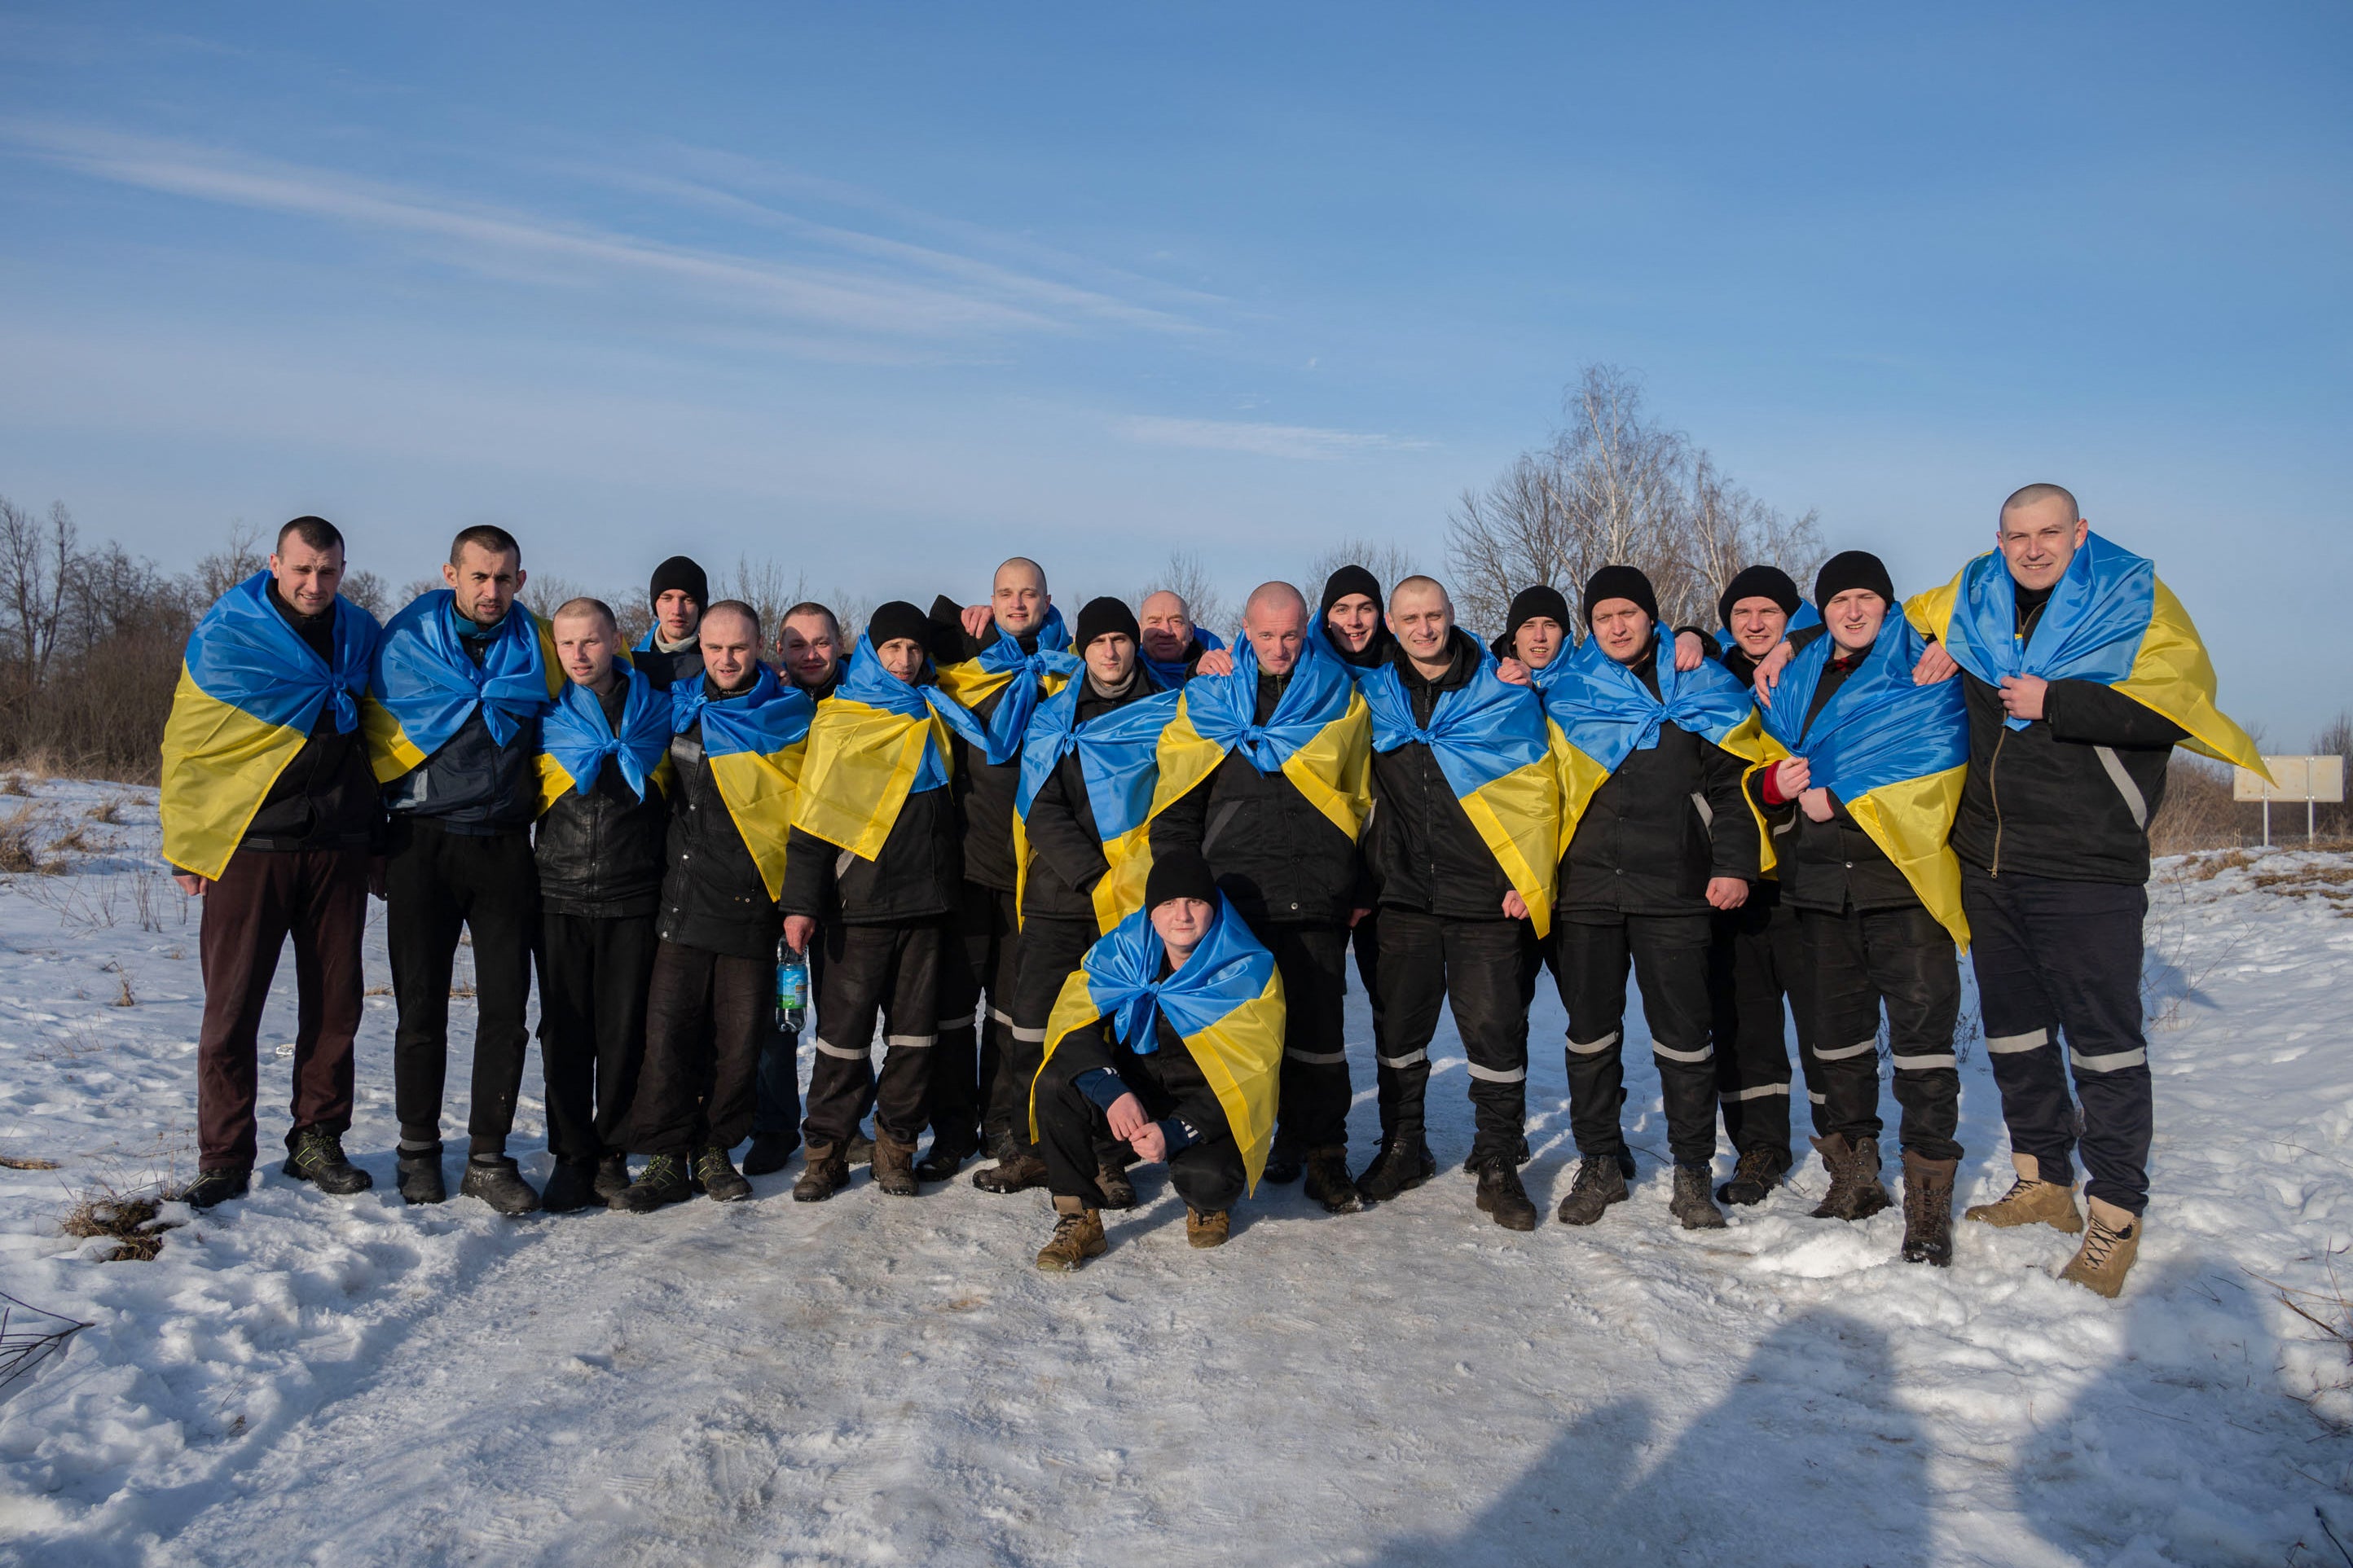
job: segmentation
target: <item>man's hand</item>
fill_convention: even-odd
[[[785,917],[783,932],[787,947],[797,954],[806,954],[818,922],[814,917],[799,914],[792,914]]]
[[[1913,676],[1915,685],[1936,684],[1953,678],[1960,671],[1957,663],[1940,643],[1931,643],[1915,665]]]
[[[1802,757],[1789,757],[1778,763],[1774,776],[1777,795],[1785,802],[1798,799],[1809,787],[1810,777],[1810,761]]]
[[[1358,908],[1351,910],[1348,921],[1349,928],[1353,931],[1360,922],[1373,912],[1370,908]]]
[[[988,605],[965,606],[961,616],[961,623],[967,635],[975,638],[982,637],[993,620],[993,611]]]
[[[1132,1092],[1122,1095],[1105,1112],[1113,1139],[1127,1142],[1144,1163],[1158,1163],[1166,1157],[1166,1139],[1158,1124],[1151,1120],[1136,1096]]]
[[[1817,823],[1829,823],[1835,815],[1827,788],[1807,788],[1798,796],[1801,809],[1809,819]]]
[[[1711,879],[1706,889],[1706,900],[1718,910],[1728,910],[1738,908],[1746,901],[1749,890],[1749,882],[1740,878],[1718,876]]]
[[[1229,650],[1221,648],[1205,652],[1195,666],[1196,675],[1219,677],[1231,674],[1234,668],[1233,656]]]
[[[385,857],[381,855],[371,856],[368,863],[367,886],[370,895],[381,900],[388,900],[388,886]]]
[[[1507,683],[1525,686],[1530,684],[1531,673],[1526,666],[1515,658],[1508,658],[1499,661],[1496,671],[1497,679]]]
[[[1502,902],[1503,912],[1506,918],[1517,920],[1529,918],[1529,912],[1526,903],[1518,890],[1514,889],[1506,892]]]
[[[2010,717],[2032,721],[2044,719],[2048,682],[2042,678],[2022,675],[2003,678],[2000,684],[2001,702]]]
[[[1786,640],[1776,646],[1757,665],[1754,686],[1759,706],[1769,708],[1772,695],[1783,670],[1794,653],[1790,644]]]
[[[1705,660],[1704,643],[1698,634],[1687,630],[1676,634],[1673,667],[1678,672],[1687,673],[1698,668]]]
[[[185,895],[193,898],[204,897],[208,886],[206,879],[195,874],[182,871],[174,873],[174,879]]]

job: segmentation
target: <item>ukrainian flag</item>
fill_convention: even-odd
[[[701,721],[703,751],[720,795],[762,875],[769,898],[781,896],[786,847],[817,705],[804,691],[782,684],[765,664],[756,664],[754,682],[748,690],[729,698],[711,698],[702,679],[672,687],[670,723],[680,733]]]
[[[1369,707],[1372,751],[1384,753],[1418,741],[1428,745],[1458,801],[1527,907],[1536,935],[1547,935],[1559,853],[1559,786],[1542,700],[1528,687],[1508,684],[1495,677],[1496,660],[1482,647],[1481,668],[1466,686],[1440,695],[1428,727],[1416,724],[1410,699],[1393,664],[1368,672],[1357,684]]]
[[[269,790],[309,737],[323,706],[332,705],[338,733],[348,733],[361,722],[356,697],[364,690],[380,629],[374,617],[345,599],[335,600],[332,665],[320,659],[269,600],[269,574],[262,571],[228,591],[207,611],[190,638],[162,744],[160,803],[164,858],[174,865],[208,879],[218,879]]]
[[[1078,724],[1074,718],[1080,686],[1073,682],[1039,708],[1024,740],[1015,805],[1016,862],[1025,887],[1029,859],[1025,822],[1035,798],[1062,758],[1075,751],[1109,870],[1091,890],[1100,931],[1106,933],[1141,905],[1151,862],[1147,833],[1158,774],[1157,742],[1177,710],[1179,692],[1162,690]]]
[[[569,790],[590,794],[607,759],[616,761],[624,779],[641,802],[647,798],[649,783],[667,793],[672,777],[668,752],[672,731],[670,702],[632,665],[617,662],[615,669],[628,688],[617,730],[607,720],[600,699],[586,688],[571,681],[542,721],[539,768],[542,790],[539,811],[543,816]]]
[[[1050,1016],[1039,1074],[1064,1037],[1108,1017],[1119,1039],[1140,1055],[1157,1051],[1155,1015],[1165,1016],[1219,1097],[1245,1163],[1248,1186],[1253,1191],[1266,1162],[1276,1113],[1285,1015],[1282,984],[1272,957],[1220,894],[1215,924],[1181,968],[1161,980],[1165,947],[1145,910],[1135,910],[1089,949],[1081,967],[1066,979]],[[1033,1078],[1029,1131],[1033,1143],[1039,1137]]]
[[[1155,658],[1144,652],[1139,644],[1138,658],[1161,689],[1178,690],[1191,679],[1184,660],[1165,660]],[[1205,653],[1223,649],[1227,645],[1217,634],[1205,628],[1195,627],[1194,639]]]
[[[519,726],[546,711],[565,684],[547,626],[519,602],[513,605],[489,641],[483,664],[477,666],[464,649],[454,624],[454,595],[445,588],[422,595],[393,617],[378,644],[361,719],[374,769],[379,783],[389,783],[414,770],[453,736],[479,706],[494,743],[504,745]]]
[[[1310,630],[1279,704],[1265,726],[1255,723],[1259,670],[1254,646],[1246,636],[1236,642],[1233,672],[1224,677],[1197,677],[1187,683],[1158,747],[1159,775],[1149,813],[1155,816],[1208,776],[1229,752],[1238,749],[1263,773],[1282,773],[1324,815],[1353,840],[1359,837],[1370,808],[1368,772],[1370,736],[1369,710],[1345,666],[1316,630]]]
[[[993,765],[1011,761],[1018,751],[1041,699],[1058,692],[1082,667],[1082,661],[1070,651],[1071,637],[1058,608],[1050,607],[1037,634],[1037,652],[1025,652],[1018,639],[1002,633],[976,657],[938,668],[938,688],[960,705],[974,710],[999,691],[1005,694],[987,721],[986,759]]]
[[[2217,679],[2211,660],[2187,610],[2155,574],[2153,563],[2090,531],[2052,591],[2030,642],[2018,637],[2014,584],[2003,557],[1995,551],[1971,560],[1948,584],[1915,596],[1905,604],[1906,618],[1924,634],[1937,638],[1961,668],[1990,685],[2014,675],[2094,681],[2110,687],[2174,722],[2189,734],[2185,744],[2205,755],[2270,776],[2252,739],[2217,707]],[[2029,721],[2010,718],[2006,726],[2022,730]]]
[[[1861,663],[1808,722],[1807,715],[1835,643],[1826,631],[1796,653],[1784,669],[1772,707],[1762,712],[1766,744],[1758,763],[1767,766],[1792,754],[1810,762],[1811,785],[1827,788],[1905,877],[1923,904],[1966,951],[1970,936],[1961,905],[1959,864],[1946,842],[1964,789],[1969,749],[1966,703],[1957,680],[1916,687],[1911,673],[1926,644],[1918,631],[1899,617],[1891,617]],[[1764,866],[1770,870],[1775,862],[1768,834]]]
[[[976,717],[934,685],[911,685],[884,670],[869,638],[862,636],[839,688],[810,721],[791,824],[871,862],[879,855],[907,796],[947,784],[951,775],[951,734],[985,752],[989,737]]]
[[[1761,753],[1762,738],[1751,691],[1713,659],[1688,673],[1674,670],[1674,634],[1654,627],[1654,665],[1660,693],[1655,697],[1632,669],[1609,658],[1591,636],[1565,659],[1555,658],[1560,671],[1540,690],[1562,793],[1556,855],[1565,855],[1583,814],[1599,787],[1631,752],[1655,748],[1663,724],[1671,722],[1753,763]]]

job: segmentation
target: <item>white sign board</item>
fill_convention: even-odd
[[[2344,800],[2344,759],[2338,753],[2313,756],[2265,754],[2263,760],[2276,783],[2268,786],[2259,774],[2242,767],[2234,769],[2233,799],[2242,802],[2338,804]]]

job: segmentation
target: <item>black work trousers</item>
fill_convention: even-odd
[[[1076,970],[1098,936],[1097,922],[1032,916],[1025,921],[1019,946],[1018,974],[1012,995],[1011,1022],[990,1098],[986,1128],[992,1148],[1009,1139],[1017,1147],[1029,1147],[1029,1104],[1032,1087],[1043,1059],[1046,1028],[1055,1002],[1070,974]]]
[[[1815,988],[1817,1041],[1831,1131],[1853,1139],[1880,1136],[1878,1036],[1883,1005],[1891,1047],[1894,1096],[1902,1110],[1901,1146],[1929,1160],[1957,1160],[1963,1152],[1957,1140],[1960,1092],[1954,1037],[1960,996],[1957,953],[1951,935],[1922,906],[1832,913],[1805,910],[1800,917]]]
[[[1276,1149],[1296,1155],[1323,1147],[1345,1148],[1347,1114],[1352,1099],[1345,1035],[1345,966],[1350,932],[1338,925],[1269,924],[1252,928],[1275,959],[1285,997],[1285,1047],[1278,1081],[1278,1117],[1274,1141]]]
[[[874,1109],[876,1133],[912,1146],[923,1132],[939,1032],[936,1011],[945,931],[942,920],[871,925],[837,923],[823,930],[824,963],[813,1041],[817,1049],[802,1132],[807,1145],[837,1145],[850,1138],[869,1104]],[[872,1048],[879,1017],[886,1041],[885,1061],[879,1076],[872,1068]]]
[[[1776,898],[1758,897],[1755,891],[1746,904],[1711,917],[1710,989],[1718,1099],[1725,1135],[1736,1153],[1760,1149],[1790,1152],[1792,1084],[1784,1012],[1795,1021],[1799,1058],[1817,1135],[1834,1130],[1825,1117],[1825,1092],[1815,1052],[1813,984],[1797,910]]]
[[[729,955],[665,941],[657,943],[647,1001],[645,1057],[624,1139],[632,1152],[689,1159],[706,1147],[732,1148],[749,1135],[760,1050],[773,1025],[773,963],[768,960]]]
[[[1377,1055],[1386,1038],[1386,1009],[1380,984],[1379,956],[1382,911],[1377,907],[1362,916],[1348,932],[1358,978],[1366,996],[1371,1018],[1374,1045]]]
[[[1099,1062],[1089,1054],[1076,1051],[1050,1059],[1037,1083],[1036,1104],[1041,1152],[1048,1168],[1050,1191],[1058,1197],[1079,1197],[1088,1207],[1102,1208],[1104,1199],[1096,1182],[1103,1147],[1124,1147],[1111,1139],[1107,1114],[1072,1081]],[[1204,1212],[1229,1210],[1244,1194],[1248,1176],[1243,1155],[1222,1116],[1201,1138],[1173,1154],[1168,1162],[1171,1184],[1189,1207]],[[1122,1048],[1113,1054],[1113,1068],[1155,1121],[1167,1118],[1203,1082],[1199,1068],[1183,1052],[1166,1048],[1145,1057]]]
[[[631,1107],[646,1049],[648,1000],[658,942],[654,915],[604,918],[544,914],[540,958],[541,1049],[546,1089],[549,1148],[559,1163],[587,1163],[622,1149],[621,1131]]]
[[[965,881],[957,910],[949,917],[938,963],[937,1041],[931,1068],[929,1117],[936,1148],[945,1147],[967,1152],[983,1147],[983,1123],[994,1101],[1011,1028],[1020,935],[1016,893]],[[985,1008],[985,1021],[976,1025],[975,1016]]]
[[[2033,1159],[2044,1182],[2071,1183],[2078,1122],[2089,1196],[2137,1215],[2146,1209],[2154,1104],[2140,988],[2146,889],[2142,885],[2064,881],[2003,871],[1998,879],[1964,861],[1962,888],[1988,1049],[2013,1150]]]
[[[1626,1098],[1621,1047],[1629,968],[1639,984],[1661,1080],[1671,1154],[1677,1164],[1704,1164],[1713,1158],[1715,1138],[1715,1081],[1708,986],[1709,914],[1635,915],[1578,910],[1555,918],[1553,967],[1568,1023],[1566,1052],[1574,1137],[1581,1156],[1615,1156],[1625,1150],[1620,1112]]]
[[[456,834],[432,819],[396,816],[391,827],[385,876],[388,894],[387,939],[398,1020],[395,1038],[396,1107],[404,1150],[438,1148],[448,1060],[448,1013],[455,956],[462,930],[470,934],[477,1013],[469,1122],[470,1153],[501,1153],[513,1121],[529,1039],[525,1020],[540,921],[538,874],[529,835],[525,830],[482,836]]]
[[[1450,1007],[1468,1061],[1469,1092],[1474,1113],[1473,1163],[1499,1154],[1515,1161],[1525,1129],[1527,1017],[1523,982],[1528,928],[1525,921],[1450,919],[1391,906],[1381,910],[1379,968],[1388,1035],[1376,1043],[1377,1079],[1383,1140],[1419,1143],[1424,1136],[1429,1054],[1441,1004]]]

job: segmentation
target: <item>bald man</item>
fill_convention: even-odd
[[[1163,589],[1146,595],[1138,615],[1140,630],[1139,651],[1144,667],[1164,689],[1179,689],[1191,678],[1205,655],[1223,648],[1224,643],[1216,634],[1197,628],[1187,602],[1174,591]]]

